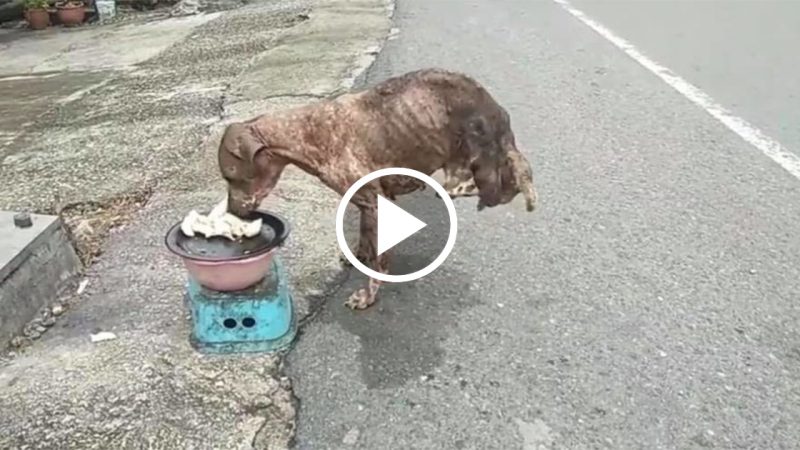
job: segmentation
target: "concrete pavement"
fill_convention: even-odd
[[[345,285],[304,332],[288,363],[299,401],[298,448],[532,449],[551,448],[794,448],[800,440],[800,331],[800,239],[795,231],[800,220],[799,181],[558,6],[549,2],[437,2],[406,0],[397,4],[398,38],[389,42],[366,78],[368,84],[418,67],[437,66],[469,72],[485,84],[510,113],[518,141],[532,161],[542,203],[533,217],[516,206],[476,213],[472,201],[458,201],[459,240],[448,261],[433,274],[414,283],[386,286],[374,308],[357,314],[340,306],[356,282]],[[613,5],[585,1],[586,11],[705,90],[798,153],[800,146],[782,120],[798,114],[789,83],[798,69],[790,64],[796,3],[741,2],[727,9],[716,3],[658,3]]]
[[[51,47],[41,35],[27,34],[23,46],[40,50],[39,58],[63,63],[55,74],[37,72],[38,61],[0,79],[1,176],[0,207],[63,211],[68,204],[73,229],[98,237],[100,256],[85,272],[85,290],[56,304],[63,314],[47,333],[0,358],[0,448],[40,449],[215,448],[287,449],[294,436],[295,402],[279,356],[206,357],[188,345],[189,321],[183,302],[184,269],[163,247],[163,233],[189,210],[211,206],[225,194],[216,163],[216,149],[225,124],[267,111],[301,104],[349,87],[354,77],[373,59],[389,28],[388,3],[381,0],[353,3],[340,0],[255,2],[228,12],[146,24],[145,43],[159,50],[124,55],[119,46],[142,44],[137,26],[128,24],[80,28],[85,46]],[[324,279],[339,273],[334,230],[327,226],[337,204],[335,195],[297,170],[288,171],[268,206],[291,220],[294,229],[284,252],[301,318],[309,311],[309,301],[319,300]],[[99,331],[113,332],[117,339],[93,344],[88,336]],[[2,42],[0,58],[16,50],[15,42]],[[88,45],[103,38],[118,45]],[[85,67],[99,65],[101,70],[85,72]],[[96,236],[99,227],[109,236]],[[188,20],[198,26],[181,27]]]

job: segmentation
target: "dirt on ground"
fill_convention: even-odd
[[[153,191],[151,186],[146,188],[104,200],[84,202],[67,205],[58,212],[75,247],[76,251],[84,266],[89,266],[98,257],[102,254],[103,243],[112,229],[125,225],[131,221],[138,210],[145,206]]]

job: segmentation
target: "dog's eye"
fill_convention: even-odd
[[[236,171],[235,167],[226,167],[222,172],[222,177],[225,181],[230,182],[234,180],[234,176],[236,175]]]

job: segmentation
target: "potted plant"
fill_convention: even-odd
[[[66,27],[70,27],[82,24],[85,18],[85,3],[81,0],[65,0],[56,3],[57,12],[57,16],[60,22]]]
[[[41,30],[47,28],[50,24],[49,12],[48,9],[49,5],[48,0],[24,0],[25,17],[30,27],[35,30]]]

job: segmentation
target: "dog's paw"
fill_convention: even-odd
[[[354,292],[348,299],[344,304],[347,307],[354,310],[362,310],[367,308],[372,305],[375,301],[375,296],[369,294],[369,290],[365,288],[361,288]]]
[[[454,187],[447,190],[448,195],[453,199],[463,197],[473,197],[478,195],[478,188],[473,179],[471,179],[460,183]]]

